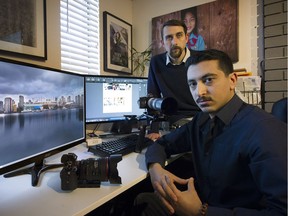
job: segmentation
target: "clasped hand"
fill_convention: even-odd
[[[184,216],[189,215],[189,216],[198,215],[202,204],[200,199],[195,189],[194,184],[194,178],[184,179],[180,178],[174,175],[168,171],[162,168],[161,165],[156,163],[151,165],[149,169],[152,184],[156,194],[167,209],[171,214],[176,213],[180,216]],[[187,185],[188,190],[184,191],[180,191],[176,186],[176,184]]]

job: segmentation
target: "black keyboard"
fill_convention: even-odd
[[[137,134],[132,134],[113,140],[107,141],[97,145],[89,147],[88,150],[96,155],[101,156],[105,156],[103,157],[109,156],[113,154],[120,154],[125,155],[135,151],[136,152],[140,152],[142,148],[144,148],[153,143],[153,141],[145,137],[141,145],[140,150],[138,145],[137,144],[139,139],[139,135]]]

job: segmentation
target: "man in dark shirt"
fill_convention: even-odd
[[[152,57],[150,63],[148,78],[147,93],[155,98],[170,97],[176,99],[178,106],[178,112],[174,115],[170,117],[170,123],[173,123],[178,120],[184,118],[191,118],[200,110],[191,96],[187,82],[187,68],[185,67],[185,63],[189,56],[191,51],[186,48],[186,44],[188,40],[187,28],[184,22],[177,20],[169,20],[163,24],[161,33],[162,38],[162,42],[166,50],[166,52]],[[151,139],[157,139],[160,135],[154,134]]]
[[[233,64],[227,54],[217,50],[198,51],[188,62],[187,80],[192,96],[202,111],[195,116],[192,121],[178,129],[162,137],[147,149],[146,160],[151,180],[155,193],[144,193],[139,195],[135,201],[135,205],[137,210],[136,215],[170,215],[174,213],[179,216],[186,215],[194,216],[199,215],[220,216],[231,215],[238,216],[287,215],[287,125],[273,116],[258,107],[244,103],[235,93],[235,88],[238,76],[233,72]],[[192,152],[193,167],[185,167],[195,171],[195,176],[188,179],[179,178],[164,168],[165,160],[171,155],[188,151]],[[182,191],[176,187],[180,185],[188,187]]]

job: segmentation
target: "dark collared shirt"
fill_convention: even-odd
[[[200,122],[200,129],[203,135],[204,139],[203,141],[205,149],[205,153],[208,154],[214,139],[216,138],[218,134],[220,134],[224,127],[228,126],[233,118],[237,113],[240,110],[241,106],[245,106],[241,100],[238,100],[236,96],[234,97],[233,97],[229,103],[228,103],[221,109],[217,112],[213,119],[211,119],[209,115],[206,113],[202,118]],[[213,126],[210,125],[213,124]],[[210,131],[213,130],[212,132]]]
[[[163,137],[153,145],[149,147],[146,153],[146,160],[147,164],[157,162],[164,166],[166,158],[173,154],[191,151],[194,165],[197,192],[202,201],[209,203],[208,215],[286,215],[287,209],[287,125],[261,109],[257,107],[243,103],[236,94],[216,115],[219,127],[219,131],[211,142],[208,151],[205,151],[205,143],[207,143],[206,135],[205,131],[209,123],[209,115],[202,112],[196,115],[192,121],[171,133]]]

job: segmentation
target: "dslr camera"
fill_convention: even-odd
[[[178,106],[177,102],[174,98],[170,97],[160,98],[155,98],[149,95],[146,97],[140,97],[138,103],[140,108],[145,109],[147,109],[148,113],[153,113],[153,111],[159,111],[164,114],[166,115],[170,115],[175,114],[178,108]]]
[[[105,157],[97,159],[91,158],[77,161],[77,155],[73,153],[68,153],[61,156],[61,162],[64,166],[60,173],[61,183],[61,190],[73,190],[79,187],[79,188],[100,187],[101,181],[108,181],[112,184],[121,184],[121,177],[118,176],[117,163],[122,160],[122,155],[112,155],[109,157]]]

